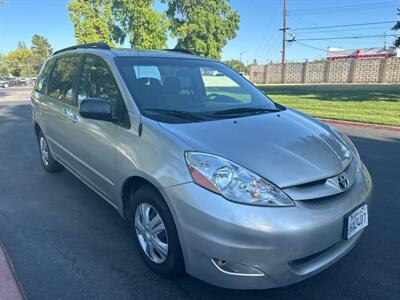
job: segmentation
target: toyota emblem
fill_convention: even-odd
[[[343,190],[347,189],[349,185],[349,181],[348,180],[345,176],[342,175],[338,177],[338,183],[339,187]]]

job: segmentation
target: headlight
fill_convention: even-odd
[[[195,152],[185,152],[185,159],[194,182],[203,187],[224,197],[229,200],[240,203],[263,206],[293,206],[294,202],[276,186],[252,172],[224,158],[208,154]]]

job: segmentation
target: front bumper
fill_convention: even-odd
[[[187,272],[193,276],[214,285],[237,289],[264,289],[289,285],[307,278],[325,269],[350,251],[360,237],[361,232],[348,241],[343,240],[344,215],[363,202],[370,203],[372,188],[370,175],[364,167],[361,175],[349,190],[342,194],[323,199],[296,202],[296,206],[279,208],[250,206],[231,202],[192,183],[183,184],[168,188],[164,191],[175,220],[181,243]],[[234,275],[221,272],[212,261],[212,258],[253,266],[264,272],[265,276]]]

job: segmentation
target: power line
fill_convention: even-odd
[[[385,35],[367,35],[365,36],[360,36],[342,37],[338,37],[320,38],[312,38],[289,40],[289,42],[294,41],[312,41],[327,40],[346,39],[354,39],[371,38],[380,37],[384,37]],[[398,35],[393,34],[391,35],[386,35],[387,38],[388,37],[397,37]]]
[[[372,25],[383,24],[394,23],[397,21],[382,21],[384,22],[380,22],[362,23],[351,24],[335,25],[325,26],[311,27],[295,28],[291,30],[307,30],[318,29],[333,28],[346,27],[363,26]]]
[[[378,3],[374,2],[375,3],[368,2],[370,3],[356,4],[346,5],[330,7],[318,7],[301,9],[289,10],[292,12],[311,12],[309,11],[315,12],[327,10],[345,9],[352,8],[372,8],[370,9],[377,7],[396,4],[396,1],[387,1]]]
[[[328,50],[316,47],[300,42],[296,40],[293,41],[296,42],[296,43],[309,48],[320,51],[325,52]]]
[[[361,28],[349,29],[343,30],[339,29],[333,30],[318,30],[312,31],[300,32],[301,36],[306,35],[320,33],[347,33],[357,31],[376,30],[380,30],[384,29],[388,30],[391,29],[386,26],[380,26],[378,27]],[[295,30],[294,30],[294,31],[298,32]]]
[[[356,5],[341,6],[329,7],[325,7],[308,9],[298,10],[290,10],[288,15],[307,15],[328,14],[351,13],[355,10],[360,11],[373,10],[391,7],[396,5],[396,1],[389,1],[391,2],[373,3],[362,4]]]

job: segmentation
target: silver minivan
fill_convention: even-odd
[[[367,225],[372,187],[371,178],[351,140],[335,129],[309,116],[274,102],[242,76],[222,63],[178,51],[146,51],[111,49],[101,42],[66,48],[55,53],[43,66],[32,94],[33,122],[39,145],[42,165],[47,172],[54,172],[66,168],[101,196],[129,222],[136,245],[148,266],[158,274],[171,277],[186,272],[209,283],[223,287],[241,289],[264,289],[292,284],[314,275],[343,257],[356,243]]]

